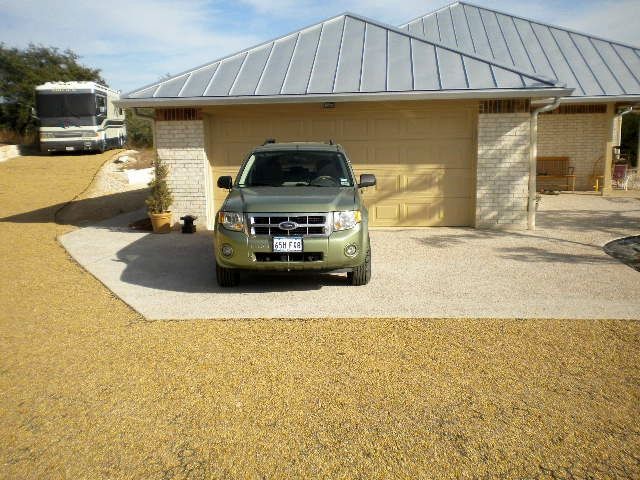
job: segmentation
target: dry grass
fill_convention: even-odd
[[[424,320],[212,321],[146,322],[68,258],[54,237],[72,227],[52,223],[57,208],[81,191],[107,155],[80,157],[26,157],[0,165],[0,273],[3,279],[0,296],[0,472],[2,478],[139,478],[143,479],[268,478],[636,478],[640,477],[640,323],[617,321]]]

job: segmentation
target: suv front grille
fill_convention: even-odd
[[[309,214],[305,215],[295,214],[249,214],[249,225],[251,235],[292,236],[327,236],[330,232],[329,215],[325,213],[321,214]],[[296,224],[296,228],[291,230],[287,230],[280,228],[280,224],[284,222],[292,222]]]

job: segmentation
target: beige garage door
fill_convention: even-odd
[[[221,175],[236,175],[240,164],[250,150],[270,137],[281,141],[327,141],[331,139],[343,145],[350,157],[356,173],[374,173],[378,180],[378,186],[366,190],[365,195],[372,226],[465,226],[473,224],[475,188],[475,127],[477,107],[475,103],[445,102],[365,102],[361,103],[337,103],[332,109],[318,104],[281,106],[243,106],[212,108],[205,112],[208,156],[211,163],[214,182]],[[218,210],[225,196],[224,191],[215,188],[211,214]]]

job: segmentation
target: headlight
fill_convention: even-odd
[[[223,225],[226,229],[234,231],[240,231],[244,230],[244,219],[243,214],[235,212],[226,212],[220,211],[218,219],[219,223]]]
[[[95,131],[88,131],[82,133],[82,138],[95,138],[100,136],[99,132]]]
[[[361,213],[358,209],[354,211],[347,211],[333,212],[333,228],[337,231],[341,230],[345,230],[353,228],[361,221]]]
[[[40,134],[40,138],[44,139],[45,138],[54,138],[54,133],[50,132],[41,132]]]

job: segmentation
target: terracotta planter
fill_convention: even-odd
[[[153,228],[153,233],[169,233],[171,230],[171,224],[172,212],[165,212],[163,213],[149,213],[149,217],[150,217]]]

